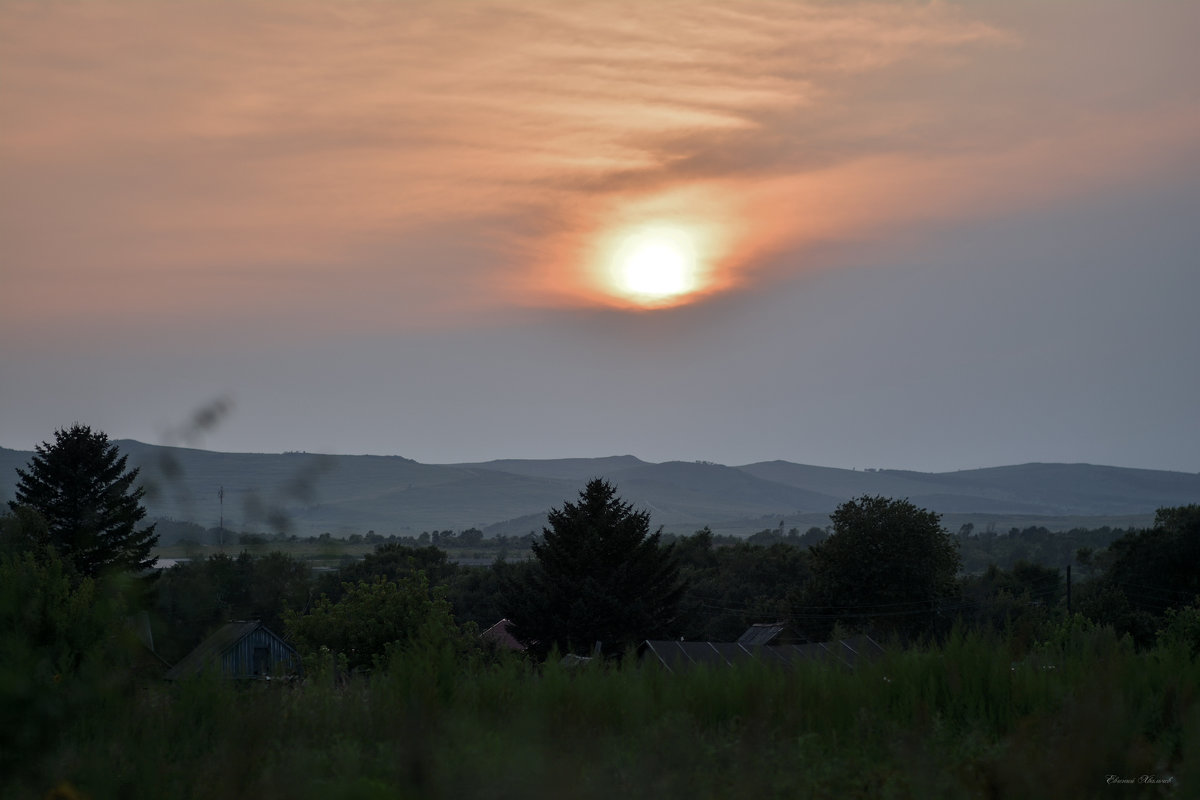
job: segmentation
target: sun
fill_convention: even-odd
[[[688,259],[680,249],[667,242],[659,241],[649,241],[639,245],[625,259],[621,266],[621,281],[628,290],[636,294],[654,297],[661,297],[679,294],[686,291],[688,283]]]
[[[649,305],[661,303],[691,292],[696,289],[698,267],[694,244],[684,231],[664,226],[647,226],[625,234],[613,253],[610,268],[614,286],[622,293],[638,302]]]

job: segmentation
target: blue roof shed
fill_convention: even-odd
[[[297,651],[258,620],[227,622],[165,674],[169,681],[198,675],[206,670],[217,670],[224,677],[239,679],[267,679],[274,676],[297,674],[300,670],[300,659]]]

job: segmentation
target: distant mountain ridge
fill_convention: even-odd
[[[542,528],[547,510],[573,498],[588,479],[601,476],[616,484],[622,498],[651,513],[653,525],[686,534],[707,524],[719,532],[744,533],[783,525],[803,528],[828,524],[828,514],[847,499],[867,494],[909,498],[914,504],[943,514],[947,528],[968,520],[981,525],[1020,520],[1053,528],[1081,524],[1146,525],[1158,507],[1200,502],[1200,474],[1079,464],[1029,464],[941,473],[895,470],[859,471],[774,461],[737,466],[681,461],[649,463],[630,455],[597,458],[509,459],[475,463],[425,464],[397,456],[224,453],[119,440],[115,443],[143,473],[150,515],[215,526],[223,512],[227,529],[260,531],[289,530],[301,535],[363,533],[414,535],[423,531],[479,528],[488,533],[521,534]],[[17,477],[13,468],[25,465],[34,453],[0,448],[0,499],[11,500]]]

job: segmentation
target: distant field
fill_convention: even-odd
[[[314,567],[335,566],[343,561],[360,559],[376,550],[377,544],[363,543],[352,544],[335,541],[331,543],[320,542],[315,538],[303,538],[294,542],[286,541],[258,544],[215,546],[203,546],[176,544],[155,547],[154,555],[159,559],[190,560],[220,554],[236,557],[243,552],[257,555],[272,552],[282,552],[296,559],[310,562]],[[450,561],[469,566],[482,566],[492,564],[500,555],[500,549],[442,548]],[[507,561],[522,560],[529,557],[529,551],[511,547],[505,554]]]

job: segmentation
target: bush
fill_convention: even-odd
[[[353,670],[380,666],[393,650],[417,643],[437,643],[453,641],[463,636],[453,618],[450,606],[440,592],[431,592],[425,572],[419,572],[392,582],[378,578],[371,582],[361,581],[343,586],[343,596],[336,603],[323,595],[306,615],[289,611],[285,616],[285,628],[302,655],[311,658],[323,648],[344,659],[346,666]]]
[[[1164,626],[1157,631],[1159,647],[1182,649],[1193,657],[1200,653],[1200,596],[1193,604],[1180,609],[1168,609],[1164,615]]]
[[[49,549],[38,555],[32,552],[0,554],[0,717],[8,721],[0,727],[0,771],[33,769],[45,747],[56,739],[64,723],[101,701],[123,696],[132,684],[134,662],[140,645],[126,619],[131,604],[130,579],[117,577],[73,579],[72,571]]]

